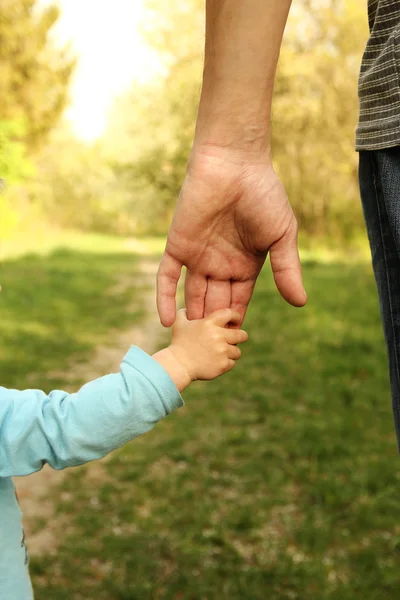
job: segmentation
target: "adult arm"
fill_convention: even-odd
[[[194,142],[185,178],[157,276],[157,302],[161,323],[168,327],[174,322],[176,310],[175,300],[177,283],[180,277],[182,266],[186,266],[185,297],[188,319],[200,318],[220,308],[230,307],[239,312],[243,320],[259,273],[269,251],[275,282],[282,296],[294,306],[303,306],[306,301],[297,246],[297,223],[283,187],[273,168],[270,147],[270,121],[273,87],[280,48],[291,0],[206,0],[206,38],[203,83]]]

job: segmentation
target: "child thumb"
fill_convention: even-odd
[[[176,319],[178,322],[182,322],[187,321],[187,313],[185,308],[178,310],[177,313]]]

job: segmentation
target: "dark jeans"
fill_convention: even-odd
[[[388,353],[393,410],[397,437],[400,446],[400,380],[399,371],[400,341],[400,146],[390,149],[360,152],[359,175],[360,188],[364,214],[370,243],[373,267],[377,284],[382,318]]]

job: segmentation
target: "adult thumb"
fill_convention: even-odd
[[[275,283],[282,297],[290,304],[297,307],[301,307],[305,305],[307,298],[302,279],[302,273],[298,249],[297,232],[293,235],[289,229],[281,238],[270,247],[270,259]]]

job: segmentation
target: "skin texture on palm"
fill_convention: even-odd
[[[303,306],[306,301],[297,246],[297,224],[283,187],[266,153],[250,156],[239,151],[224,148],[208,147],[196,152],[195,158],[189,162],[188,171],[180,196],[159,270],[157,301],[162,325],[169,326],[174,322],[176,286],[184,264],[187,268],[185,287],[185,302],[189,319],[199,319],[221,308],[230,307],[240,314],[242,322],[258,276],[269,251],[276,285],[283,297],[294,306]]]

